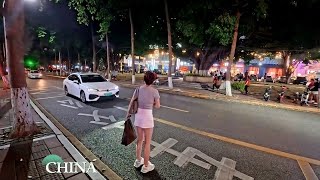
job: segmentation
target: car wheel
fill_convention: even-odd
[[[82,91],[81,90],[80,97],[81,100],[84,104],[86,101],[86,97],[84,92]]]
[[[65,95],[68,96],[69,94],[67,86],[64,87]]]

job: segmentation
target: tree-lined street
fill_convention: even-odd
[[[157,164],[157,173],[150,173],[151,178],[181,179],[208,179],[214,177],[218,168],[215,164],[211,164],[210,157],[221,163],[222,157],[236,161],[236,170],[256,179],[303,179],[303,175],[297,160],[301,158],[309,158],[313,172],[318,173],[319,165],[315,165],[311,162],[319,163],[320,156],[314,149],[320,148],[316,137],[320,136],[317,131],[320,125],[317,114],[298,112],[265,107],[257,107],[243,104],[204,100],[166,94],[161,94],[162,107],[155,112],[156,124],[155,133],[153,138],[154,156],[151,160]],[[28,80],[29,89],[32,97],[37,101],[93,152],[122,177],[130,179],[140,176],[132,166],[134,155],[134,144],[124,148],[120,143],[122,133],[121,126],[125,116],[125,111],[133,89],[121,88],[120,98],[113,101],[107,101],[85,104],[72,97],[66,97],[62,89],[62,79],[48,77],[40,80]],[[196,163],[189,159],[189,163],[179,163],[176,157],[184,151],[189,157],[192,148],[199,150],[193,157],[203,162]],[[256,146],[278,150],[274,155],[270,150],[257,149]],[[160,151],[155,149],[162,143],[166,148]],[[235,145],[233,141],[251,143],[242,145]],[[208,156],[199,156],[199,151]],[[289,153],[288,157],[281,152]]]
[[[1,10],[2,20],[0,36],[0,179],[95,179],[204,179],[231,180],[235,179],[316,180],[320,178],[320,144],[319,97],[320,61],[320,27],[314,20],[319,18],[320,0],[235,0],[231,1],[157,0],[150,1],[144,0],[85,0],[3,0]],[[128,107],[134,88],[144,84],[143,79],[160,91],[161,107],[155,90],[153,106],[161,108],[154,110],[155,127],[151,145],[151,160],[157,169],[146,174],[141,174],[153,169],[146,154],[143,170],[133,168],[135,157],[135,142],[127,146],[120,145]],[[150,141],[150,128],[138,129],[139,137],[145,132],[146,144]],[[60,172],[61,166],[70,164],[70,172]],[[142,140],[138,138],[138,149],[140,149]],[[137,156],[136,166],[142,163]]]

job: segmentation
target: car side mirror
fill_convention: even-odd
[[[77,80],[73,80],[73,81],[75,84],[79,84],[81,83]]]

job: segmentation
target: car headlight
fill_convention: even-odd
[[[120,88],[117,86],[115,86],[115,89],[118,90]]]
[[[97,89],[87,88],[89,89],[87,90],[92,92],[93,90],[93,92],[100,91]]]

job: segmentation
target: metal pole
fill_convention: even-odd
[[[320,108],[320,86],[318,89],[318,108]],[[320,82],[320,78],[318,81],[318,83],[320,83],[319,80]]]
[[[87,67],[86,62],[86,58],[85,60],[85,65],[84,70],[86,73],[86,65]]]
[[[60,77],[62,74],[62,68],[61,55],[60,50],[59,52],[59,64],[60,68],[59,73],[60,71]]]

